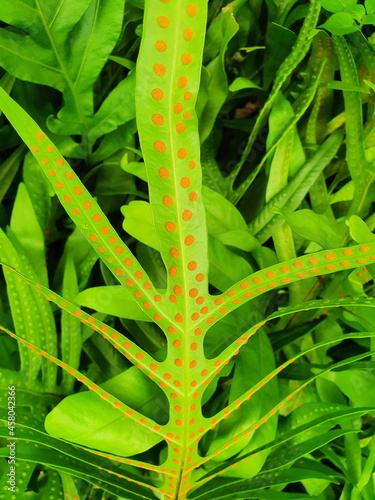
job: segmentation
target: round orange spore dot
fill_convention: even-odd
[[[164,76],[166,73],[166,67],[162,64],[161,64],[157,63],[159,64],[154,64],[153,69],[154,73],[158,76]]]
[[[36,134],[36,138],[39,140],[44,140],[45,136],[42,132],[37,132]]]
[[[195,261],[190,261],[187,266],[190,271],[194,271],[197,267],[197,262]]]
[[[55,161],[58,166],[63,166],[64,164],[64,160],[61,158],[57,158]]]
[[[119,269],[116,269],[115,271],[116,275],[120,275],[118,276],[124,275],[124,274],[123,270]]]
[[[195,298],[198,294],[198,290],[195,288],[193,288],[189,290],[189,296],[193,298]]]
[[[194,169],[196,166],[196,162],[193,160],[192,159],[189,163],[189,165],[188,165],[190,169]]]
[[[90,210],[92,207],[92,203],[90,201],[86,201],[83,203],[83,207],[87,210]]]
[[[176,248],[172,248],[170,251],[171,256],[174,258],[179,258],[179,250]]]
[[[58,180],[55,184],[55,185],[57,188],[62,189],[64,187],[63,184],[59,181]]]
[[[80,211],[76,208],[73,208],[72,210],[72,214],[75,215],[80,215]],[[104,248],[103,251],[104,253]]]
[[[164,167],[163,167],[159,169],[158,173],[161,178],[166,179],[169,177],[169,171]]]
[[[189,17],[194,17],[196,15],[197,11],[197,9],[195,5],[193,4],[189,4],[186,8],[186,12]]]
[[[266,272],[266,277],[269,278],[273,278],[275,275],[276,274],[272,271],[268,271],[270,272]]]
[[[189,197],[190,201],[194,202],[195,201],[198,199],[198,196],[196,192],[191,192],[190,194],[189,192]]]
[[[67,195],[64,196],[64,201],[68,203],[71,203],[72,201],[72,199]]]
[[[94,234],[90,234],[89,237],[91,241],[98,241],[98,237]]]
[[[185,221],[189,221],[192,217],[193,214],[192,213],[190,210],[185,210],[182,215],[182,219]]]
[[[180,314],[176,314],[175,317],[175,321],[179,323],[182,323],[183,321],[183,316]]]
[[[187,41],[193,40],[192,39],[194,35],[194,31],[190,28],[186,28],[183,33],[183,38]]]
[[[186,246],[190,246],[194,243],[195,239],[193,235],[188,235],[185,239],[185,244]]]
[[[181,341],[179,340],[174,340],[173,342],[173,346],[176,348],[180,348],[181,346]]]
[[[168,28],[169,24],[169,19],[165,16],[158,16],[157,21],[158,26],[162,28]]]
[[[32,151],[36,153],[40,152],[39,151],[39,148],[37,146],[33,145],[32,147],[31,145],[31,149],[30,147],[31,151]]]
[[[177,154],[179,159],[185,159],[187,157],[188,153],[187,149],[185,148],[181,148],[178,150],[178,154]]]
[[[51,153],[55,150],[54,149],[51,145],[47,145],[46,147],[46,151],[50,153]]]
[[[297,268],[301,268],[303,266],[303,262],[301,261],[295,261],[293,264],[293,266]]]
[[[158,101],[162,100],[164,96],[164,92],[159,88],[156,88],[152,90],[151,95],[153,99]]]
[[[103,234],[108,234],[110,232],[110,228],[107,226],[103,226],[100,228],[100,232]]]
[[[168,221],[169,222],[165,223],[165,228],[170,232],[174,232],[176,230],[176,226],[174,222]]]
[[[172,278],[176,277],[177,273],[177,270],[175,266],[171,266],[169,270],[169,273]]]
[[[169,207],[173,205],[173,201],[171,197],[167,195],[166,194],[163,198],[163,203],[164,205]]]
[[[175,365],[181,367],[183,364],[182,360],[177,358],[176,360],[175,358]]]
[[[48,173],[51,177],[55,177],[56,176],[56,172],[53,170],[49,170]]]
[[[349,256],[353,254],[351,253],[353,253],[351,249],[346,249],[342,251],[342,254],[346,256]]]
[[[182,53],[181,60],[182,64],[187,65],[191,64],[192,60],[192,57],[190,53],[184,53],[183,55]]]
[[[183,110],[183,105],[180,103],[175,103],[174,106],[174,113],[176,114],[180,114]]]
[[[126,258],[125,260],[124,258],[124,264],[126,267],[130,267],[132,264],[132,260],[130,258]]]
[[[285,273],[289,271],[289,268],[286,266],[282,266],[280,269],[281,272]]]
[[[154,149],[159,152],[164,153],[166,150],[166,144],[162,141],[157,140],[157,141],[154,142]]]
[[[183,119],[190,120],[192,118],[192,114],[190,112],[186,112],[187,113],[184,113],[183,117],[185,118]]]
[[[161,52],[165,52],[167,48],[167,45],[165,41],[163,40],[157,40],[155,43],[155,47],[157,51]]]
[[[73,179],[73,173],[70,171],[66,172],[65,175],[66,179],[71,180]]]
[[[176,132],[180,134],[184,132],[185,130],[185,125],[182,123],[180,122],[176,124]]]
[[[198,273],[200,274],[197,274],[195,278],[198,282],[202,282],[204,279],[204,275],[202,273]]]
[[[188,177],[183,177],[180,182],[181,187],[186,188],[188,188],[190,185],[190,178]]]
[[[164,117],[160,114],[153,114],[151,119],[154,124],[158,126],[162,126],[164,123]]]
[[[188,78],[184,76],[183,76],[179,78],[178,83],[178,87],[181,88],[185,88],[187,86],[188,82]]]
[[[318,259],[315,257],[311,257],[313,258],[309,258],[308,261],[309,263],[314,264],[318,263]]]
[[[184,93],[184,98],[185,100],[189,100],[192,99],[193,95],[192,92],[188,91]]]
[[[81,187],[79,186],[75,186],[73,190],[76,195],[81,195],[82,193],[83,192]]]

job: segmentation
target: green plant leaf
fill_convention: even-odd
[[[14,205],[12,215],[10,227],[27,254],[31,264],[33,267],[38,278],[43,284],[47,285],[48,281],[46,265],[46,255],[44,235],[38,221],[28,192],[24,184],[20,183]]]
[[[150,321],[149,316],[144,313],[130,295],[121,286],[116,285],[112,286],[103,286],[91,288],[88,288],[78,294],[75,298],[75,300],[79,305],[93,309],[103,313],[112,315],[123,318],[144,321]]]
[[[333,89],[346,91],[359,92],[370,94],[371,92],[367,89],[359,86],[351,85],[351,84],[339,81],[332,81],[328,83],[328,87]]]
[[[278,472],[262,473],[249,480],[237,481],[233,484],[233,480],[223,480],[219,482],[216,482],[216,487],[206,491],[203,489],[198,489],[191,493],[191,499],[208,500],[215,494],[215,499],[228,498],[233,498],[233,488],[235,487],[236,495],[241,494],[246,495],[244,498],[247,498],[248,493],[261,488],[303,481],[303,479],[326,479],[332,482],[334,477],[332,477],[317,471],[311,470],[307,470],[300,468],[296,468]]]
[[[327,10],[334,13],[341,12],[355,5],[356,5],[356,0],[321,0],[321,5]]]
[[[335,155],[342,141],[342,134],[338,131],[332,135],[317,149],[315,153],[298,171],[288,184],[266,204],[259,215],[254,219],[250,225],[250,232],[258,237],[259,241],[262,243],[270,237],[275,228],[279,226],[282,221],[282,217],[275,214],[274,209],[286,211],[292,211],[298,207],[305,195],[321,173]]]
[[[224,59],[228,44],[237,32],[239,27],[234,16],[234,12],[236,5],[232,2],[222,9],[221,13],[217,16],[210,26],[207,32],[206,45],[214,44],[215,48],[215,56],[206,66],[209,76],[207,92],[207,100],[201,114],[199,125],[201,142],[205,141],[211,132],[218,114],[229,93],[227,78],[225,70]]]
[[[47,5],[35,0],[27,4],[18,0],[9,5],[4,5],[0,15],[1,20],[19,30],[2,29],[0,33],[0,61],[9,73],[20,79],[57,88],[64,96],[64,106],[58,114],[58,118],[53,123],[54,132],[65,134],[73,133],[87,135],[87,118],[93,114],[93,86],[119,36],[121,27],[121,15],[124,5],[124,0],[114,0],[104,3],[97,1],[84,0],[78,4],[71,0],[59,5]],[[32,19],[32,24],[25,20]],[[71,58],[71,51],[75,53]]]
[[[69,396],[62,400],[46,417],[45,426],[47,432],[54,437],[62,439],[98,450],[125,457],[140,453],[150,448],[162,440],[158,434],[145,433],[144,429],[131,420],[127,421],[125,427],[123,419],[117,410],[111,408],[91,391],[85,391]],[[112,379],[102,383],[101,387],[125,403],[130,404],[132,408],[153,415],[153,409],[164,406],[157,387],[136,368],[132,368]],[[133,392],[129,393],[127,387],[131,387]],[[117,439],[121,433],[122,439]]]
[[[155,228],[152,217],[152,212],[150,204],[146,201],[132,201],[128,206],[121,207],[121,211],[124,216],[123,228],[129,234],[150,247],[160,251],[161,246]]]
[[[326,249],[335,248],[340,245],[340,238],[336,231],[333,229],[331,224],[326,216],[321,214],[317,214],[312,211],[307,209],[303,209],[290,214],[282,212],[282,215],[292,230],[301,236],[307,239],[318,243],[321,247]]]
[[[324,28],[334,35],[344,35],[356,32],[361,28],[358,25],[354,24],[354,20],[352,15],[347,12],[340,12],[332,15],[321,27]]]
[[[229,89],[229,91],[233,92],[237,92],[244,89],[251,89],[253,88],[258,89],[262,89],[258,85],[243,77],[238,77],[230,84]]]

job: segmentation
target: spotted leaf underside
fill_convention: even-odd
[[[206,390],[230,363],[236,363],[236,356],[253,335],[270,320],[300,311],[357,304],[364,307],[375,307],[374,299],[365,297],[329,301],[311,301],[279,311],[255,324],[249,324],[247,330],[232,341],[216,357],[208,357],[203,343],[209,329],[239,307],[278,287],[286,287],[292,282],[362,267],[375,261],[375,243],[318,252],[280,263],[253,273],[236,283],[221,294],[211,295],[208,290],[208,268],[209,268],[207,228],[203,201],[198,122],[194,111],[200,82],[201,64],[208,5],[203,1],[193,3],[192,0],[146,0],[144,28],[136,78],[137,123],[150,193],[152,215],[160,253],[168,275],[166,290],[158,290],[144,269],[115,230],[96,201],[42,129],[0,88],[0,107],[32,153],[50,181],[62,205],[102,261],[123,288],[124,297],[130,296],[149,321],[155,322],[162,329],[167,343],[163,358],[151,355],[125,334],[86,312],[4,261],[1,262],[7,273],[24,286],[29,287],[105,339],[163,392],[168,404],[168,421],[161,423],[57,357],[56,352],[49,352],[46,346],[26,339],[2,325],[1,329],[26,347],[74,377],[96,395],[101,404],[119,418],[116,425],[125,427],[131,422],[143,433],[152,433],[148,446],[163,442],[160,463],[152,463],[126,453],[126,444],[117,448],[117,454],[110,450],[107,452],[86,444],[83,454],[77,454],[76,460],[84,462],[92,454],[92,462],[105,474],[96,474],[87,465],[69,471],[78,477],[90,476],[90,481],[117,494],[122,480],[130,482],[126,489],[129,498],[152,498],[155,489],[160,499],[215,498],[215,493],[209,493],[221,485],[220,498],[228,494],[223,483],[217,483],[217,474],[231,475],[231,470],[249,455],[237,457],[210,471],[211,465],[217,466],[220,455],[230,449],[237,451],[240,438],[247,445],[249,438],[271,419],[292,397],[330,369],[340,368],[367,357],[368,352],[322,370],[279,401],[264,415],[205,455],[201,448],[202,439],[297,359],[321,347],[353,339],[365,339],[374,335],[367,333],[352,333],[315,345],[282,364],[229,404],[217,410],[210,418],[201,413]],[[22,449],[24,460],[45,462],[57,470],[66,470],[70,461],[65,457],[72,453],[71,448],[64,449],[64,457],[51,457],[50,461],[24,447]],[[112,464],[115,462],[124,466],[121,471],[116,469],[116,480],[111,482]],[[35,442],[37,431],[28,428],[28,439]],[[71,445],[82,451],[83,443],[74,444],[74,433],[70,435]],[[206,488],[193,490],[195,486],[208,482]],[[43,440],[45,447],[58,441]],[[124,436],[118,431],[118,440]]]

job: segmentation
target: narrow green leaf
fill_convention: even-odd
[[[130,319],[144,321],[150,321],[149,316],[144,313],[130,295],[120,286],[110,286],[103,286],[86,289],[78,294],[75,298],[75,301],[80,305],[107,314]]]

